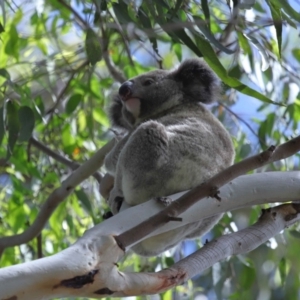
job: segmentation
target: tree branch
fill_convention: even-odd
[[[114,239],[110,236],[95,235],[89,238],[83,237],[66,250],[49,257],[14,266],[0,269],[0,276],[0,299],[34,300],[78,296],[98,298],[122,296],[145,295],[160,293],[177,285],[206,269],[215,263],[229,256],[251,251],[284,229],[300,220],[300,204],[285,204],[268,210],[264,210],[257,223],[243,230],[220,237],[210,242],[196,252],[169,268],[156,273],[141,273],[119,272],[116,262],[121,258],[122,254]],[[104,227],[105,222],[99,225]]]
[[[213,197],[219,200],[218,192],[219,193],[218,189],[235,178],[252,170],[281,159],[286,158],[296,153],[300,150],[300,136],[297,137],[277,147],[271,146],[268,150],[237,163],[221,172],[184,195],[177,200],[172,202],[169,206],[162,211],[146,220],[137,226],[138,228],[133,227],[133,228],[115,237],[118,244],[124,249],[128,246],[133,244],[142,239],[144,236],[149,234],[170,221],[170,218],[176,217],[185,211],[199,200],[205,197]]]
[[[207,197],[196,203],[180,215],[182,222],[169,222],[148,235],[144,235],[141,240],[176,228],[197,221],[222,213],[236,209],[250,207],[261,204],[291,201],[298,201],[300,198],[300,171],[282,172],[277,172],[257,173],[249,175],[243,175],[237,178],[220,188],[220,195],[221,201]],[[123,210],[118,214],[86,231],[84,235],[85,238],[91,238],[94,236],[113,234],[118,235],[125,232],[130,228],[136,228],[137,231],[145,232],[145,228],[138,225],[144,221],[156,215],[166,207],[155,200],[151,200],[144,203],[131,207],[122,207]],[[169,196],[174,201],[187,194],[187,191]]]
[[[107,34],[103,24],[104,24],[102,19],[101,14],[99,14],[99,18],[102,36],[100,46],[101,44],[102,51],[102,55],[108,69],[113,78],[120,83],[122,83],[126,81],[126,78],[123,73],[112,65],[109,55],[108,50],[109,41],[109,37]],[[126,43],[125,46],[126,48]],[[130,59],[131,61],[131,56]]]
[[[80,164],[70,160],[57,153],[46,146],[34,138],[32,136],[29,141],[30,141],[30,143],[43,152],[57,161],[69,167],[70,169],[75,170],[80,167]],[[97,181],[100,184],[102,177],[101,173],[97,171],[97,172],[94,173],[93,176]]]
[[[92,174],[93,174],[100,168],[103,163],[104,158],[107,153],[111,150],[114,145],[114,140],[111,140],[97,152],[87,162],[82,165],[71,174],[62,184],[59,188],[55,189],[47,199],[41,208],[39,213],[37,217],[31,226],[26,230],[23,233],[12,236],[6,237],[2,237],[0,240],[0,252],[7,247],[19,245],[27,242],[38,235],[53,212],[57,207],[66,197],[72,193],[75,187]]]
[[[222,236],[208,243],[194,253],[175,264],[170,268],[157,273],[157,276],[165,278],[165,277],[169,278],[169,282],[158,292],[160,292],[173,287],[189,279],[210,267],[214,264],[230,256],[247,253],[253,250],[286,228],[299,221],[300,219],[300,204],[285,204],[262,211],[262,214],[257,222],[253,225],[237,232]]]

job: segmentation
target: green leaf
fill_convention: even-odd
[[[205,20],[209,30],[210,30],[210,14],[209,7],[207,1],[208,0],[201,0],[201,4],[202,8],[205,18]]]
[[[283,20],[287,22],[290,26],[297,30],[298,28],[297,29],[297,24],[293,22],[289,16],[283,11],[281,11],[281,15]]]
[[[12,155],[13,151],[13,149],[18,138],[19,133],[20,129],[20,125],[18,115],[18,111],[16,106],[13,102],[9,101],[7,104],[6,108],[7,112],[7,117],[8,137],[8,142],[7,155],[7,159]]]
[[[10,80],[10,75],[8,71],[6,69],[2,68],[0,70],[0,76],[5,78],[9,80]]]
[[[173,257],[165,257],[165,263],[167,267],[172,267],[170,266],[174,265],[175,262]]]
[[[197,44],[200,50],[203,54],[205,60],[208,64],[224,83],[233,88],[239,91],[244,94],[251,96],[260,100],[264,102],[273,104],[282,105],[282,104],[275,102],[271,100],[267,97],[242,83],[237,79],[229,76],[226,71],[226,70],[220,62],[210,44],[204,38],[198,37]]]
[[[184,30],[185,29],[180,29],[178,30],[174,30],[172,31],[174,35],[178,37],[183,43],[184,44],[192,50],[197,56],[202,57],[203,55],[202,53],[197,46],[193,41],[187,34]],[[176,21],[180,22],[179,20]]]
[[[2,32],[6,32],[5,31],[4,27],[1,22],[0,23],[0,35]]]
[[[85,48],[89,62],[94,66],[96,63],[102,59],[102,54],[99,37],[98,36],[91,28],[88,28],[87,30],[85,44]]]
[[[172,45],[172,49],[173,49],[179,61],[183,60],[182,59],[182,49],[181,44],[177,43],[173,43]]]
[[[267,70],[269,67],[269,57],[265,47],[253,36],[252,35],[248,35],[244,34],[244,35],[258,50],[261,56],[262,60],[262,67],[261,67],[263,71]]]
[[[148,29],[152,29],[152,25],[150,19],[144,11],[143,9],[139,9],[138,14],[139,19],[141,24],[142,24],[143,28]],[[153,49],[156,53],[156,54],[160,56],[158,50],[158,46],[156,38],[153,37],[151,33],[150,36],[148,36],[149,39],[152,44]]]
[[[119,1],[119,3],[113,3],[113,9],[116,16],[118,20],[121,24],[127,24],[133,21],[130,17],[128,13],[128,9],[126,4],[122,1]]]
[[[78,199],[82,205],[83,207],[89,215],[93,216],[94,214],[92,206],[90,201],[86,193],[81,189],[79,190],[75,190],[75,193]]]
[[[109,127],[109,122],[107,116],[107,115],[103,110],[102,108],[98,107],[93,109],[92,113],[94,120],[95,120],[101,124],[105,126]]]
[[[19,56],[19,48],[18,43],[19,39],[17,31],[15,26],[13,25],[11,25],[8,35],[9,35],[9,38],[6,44],[5,49],[5,53],[11,56],[12,56],[18,60]]]
[[[29,107],[28,106],[24,106],[20,108],[18,113],[19,115],[20,126],[19,141],[21,142],[28,141],[32,135],[35,123],[35,118],[33,110]]]
[[[202,18],[199,17],[194,15],[193,17],[196,22],[197,26],[205,36],[214,46],[218,48],[222,51],[228,54],[232,54],[236,52],[236,50],[232,50],[222,45],[214,36],[210,31]]]
[[[0,146],[1,146],[4,135],[5,130],[4,121],[4,107],[2,107],[4,106],[0,107]]]
[[[282,38],[282,21],[281,12],[280,8],[276,6],[268,1],[267,2],[268,6],[269,5],[271,12],[273,20],[273,22],[276,32],[278,44],[279,57],[281,57]]]
[[[178,15],[177,14],[177,13],[181,7],[184,3],[184,0],[176,0],[176,3],[174,8],[172,12],[172,15],[170,19],[172,20],[174,16]]]
[[[244,144],[241,146],[240,153],[240,157],[244,158],[249,156],[251,153],[251,145],[249,144]]]
[[[291,236],[293,236],[295,238],[300,239],[300,232],[296,230],[290,230],[289,232]]]
[[[107,4],[106,0],[102,0],[101,2],[100,0],[100,10],[102,11],[106,11],[107,9]]]
[[[275,6],[280,8],[284,10],[291,18],[299,22],[300,22],[300,13],[299,13],[295,10],[293,8],[288,2],[289,1],[275,0],[271,0],[271,1]]]
[[[237,33],[238,37],[239,44],[240,46],[243,50],[245,54],[249,55],[251,52],[251,47],[250,47],[248,39],[245,39],[247,38],[243,35],[244,34],[238,31]]]
[[[71,96],[66,104],[66,106],[65,110],[67,114],[72,114],[70,113],[74,112],[78,105],[81,101],[83,97],[81,94],[75,94]]]
[[[281,279],[282,285],[285,283],[286,277],[286,259],[283,257],[280,261],[279,265],[278,267]]]
[[[155,2],[155,5],[158,11],[164,8],[169,10],[170,8],[169,4],[165,1],[163,0],[153,0],[151,1],[152,3]],[[149,1],[148,2],[149,4]]]
[[[252,285],[256,278],[256,271],[253,267],[249,267],[244,265],[244,267],[239,279],[239,282],[242,288],[246,290],[248,290]]]
[[[292,53],[295,58],[300,62],[300,49],[298,48],[296,48],[292,50]]]

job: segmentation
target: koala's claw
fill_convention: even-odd
[[[155,200],[162,204],[166,207],[172,203],[172,199],[168,197],[156,197]]]
[[[122,196],[114,196],[117,194],[112,192],[110,195],[108,202],[109,208],[110,206],[111,211],[113,214],[114,215],[118,213],[121,207],[124,200],[124,197]]]
[[[102,217],[103,217],[104,220],[106,220],[112,217],[113,215],[114,214],[110,211],[108,211],[104,213]]]
[[[119,212],[121,207],[124,200],[124,197],[118,196],[116,197],[115,197],[114,201],[114,205],[117,211],[118,212]]]

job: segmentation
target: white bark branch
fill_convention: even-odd
[[[170,268],[174,276],[182,278],[182,281],[186,280],[198,274],[204,270],[210,267],[217,262],[233,255],[246,253],[253,250],[289,226],[300,220],[300,204],[285,204],[270,209],[264,210],[257,223],[247,228],[234,233],[222,236],[210,242],[194,253],[175,264]],[[170,272],[168,269],[157,273],[164,276],[165,272],[168,277]]]
[[[56,297],[82,296],[97,298],[108,296],[126,296],[158,293],[179,284],[228,256],[250,251],[299,219],[300,208],[298,204],[282,205],[276,208],[266,211],[256,224],[248,228],[232,234],[221,237],[211,242],[198,251],[169,269],[163,270],[157,273],[125,273],[119,272],[116,263],[123,254],[112,235],[124,232],[141,221],[162,209],[154,200],[126,210],[89,230],[71,247],[53,256],[14,266],[0,269],[0,299],[16,299],[21,300],[50,299]],[[191,222],[218,213],[242,207],[271,202],[285,202],[299,199],[300,191],[300,172],[271,172],[243,176],[230,182],[220,190],[221,202],[210,198],[204,199],[182,214],[183,222]],[[171,229],[184,223],[171,222],[155,232],[156,233]]]
[[[208,197],[203,199],[192,206],[180,216],[183,222],[169,222],[147,236],[144,237],[140,240],[181,226],[185,224],[193,222],[224,212],[260,204],[293,201],[300,200],[300,171],[282,172],[276,172],[258,173],[250,175],[244,175],[237,178],[220,188],[219,196],[221,201]],[[164,206],[153,200],[144,203],[123,211],[117,215],[105,221],[107,231],[104,233],[112,233],[115,235],[121,234],[130,228],[132,228],[163,210]],[[99,228],[100,224],[87,231],[85,235],[95,235]],[[187,192],[183,192],[170,196],[174,201]]]

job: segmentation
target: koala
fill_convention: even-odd
[[[188,59],[183,62],[174,71],[156,70],[135,77],[123,83],[120,88],[109,109],[109,113],[113,128],[118,128],[122,130],[123,136],[105,158],[105,166],[109,174],[114,177],[114,186],[109,195],[108,202],[113,214],[118,213],[123,200],[132,206],[139,204],[154,198],[161,199],[172,194],[194,188],[233,163],[235,153],[231,137],[219,120],[200,103],[211,103],[217,98],[220,91],[220,82],[213,72],[205,63],[198,59]],[[212,228],[220,219],[222,215],[216,215],[143,240],[131,248],[136,253],[143,256],[155,256],[176,245],[184,239],[199,237]]]

